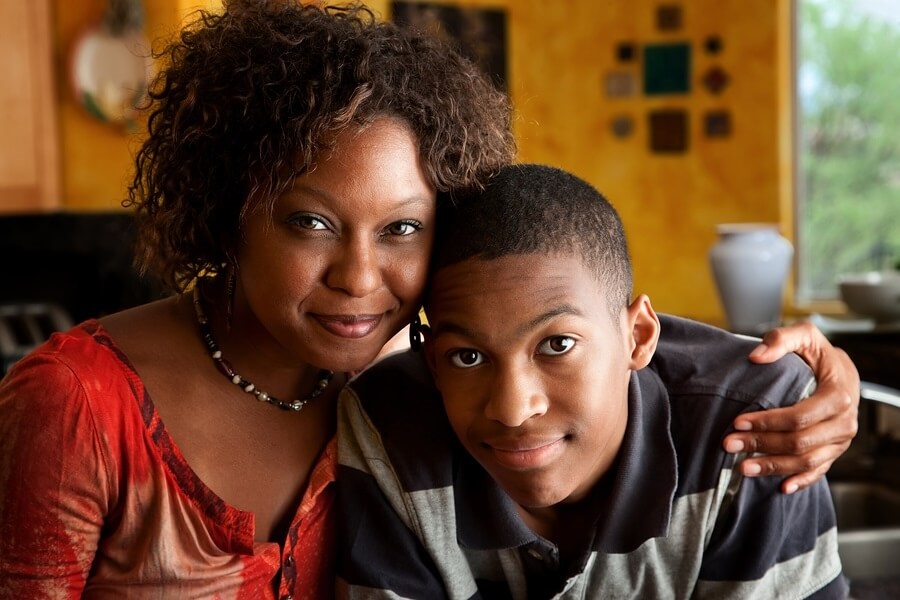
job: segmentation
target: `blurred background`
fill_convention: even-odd
[[[380,17],[432,28],[457,41],[511,94],[516,110],[515,128],[521,160],[559,165],[590,181],[618,207],[628,232],[635,264],[635,292],[648,293],[657,309],[723,325],[726,321],[707,260],[719,223],[773,223],[796,249],[783,295],[786,318],[811,314],[840,315],[847,309],[838,299],[838,274],[892,268],[900,259],[900,86],[900,14],[893,0],[555,0],[442,0],[426,2],[367,1]],[[4,123],[0,141],[0,302],[58,300],[77,320],[102,314],[159,291],[120,272],[130,263],[128,213],[120,207],[144,124],[133,105],[155,67],[147,47],[172,34],[197,7],[219,9],[220,0],[34,0],[0,3],[0,110]]]
[[[856,598],[897,598],[900,590],[900,341],[900,85],[900,10],[897,0],[439,0],[430,2],[369,0],[365,3],[382,18],[429,29],[457,43],[512,96],[520,160],[562,166],[592,183],[617,206],[626,227],[635,264],[635,292],[649,294],[656,309],[728,327],[729,323],[708,261],[721,224],[766,223],[793,245],[785,275],[777,274],[775,320],[811,316],[835,344],[847,350],[865,380],[858,438],[829,474],[838,514],[840,552]],[[0,373],[57,329],[162,296],[159,286],[138,277],[131,267],[133,232],[130,212],[120,207],[147,117],[135,108],[155,70],[148,48],[174,33],[196,8],[221,9],[220,0],[3,0],[0,5]]]

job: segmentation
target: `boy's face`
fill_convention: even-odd
[[[654,350],[660,324],[645,295],[627,307],[608,308],[607,292],[577,256],[515,255],[493,260],[470,259],[436,272],[427,311],[431,331],[426,332],[425,349],[450,422],[461,443],[522,507],[535,509],[582,500],[606,472],[617,454],[627,423],[627,389],[631,370],[645,367]]]

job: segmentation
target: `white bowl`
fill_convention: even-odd
[[[839,286],[841,298],[852,312],[873,319],[878,322],[887,322],[900,321],[900,271],[888,271],[841,275],[839,279]]]

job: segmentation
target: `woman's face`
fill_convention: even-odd
[[[263,208],[249,211],[238,250],[237,288],[233,320],[235,327],[248,327],[241,334],[244,340],[261,347],[269,359],[281,358],[287,364],[298,361],[337,371],[358,370],[370,362],[390,337],[411,320],[419,307],[432,245],[437,195],[423,170],[415,137],[402,121],[383,117],[365,128],[345,130],[336,139],[335,149],[320,156],[314,170],[296,178],[292,186],[276,199],[271,216]]]

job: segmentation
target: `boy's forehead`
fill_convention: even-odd
[[[449,279],[458,277],[460,273],[481,271],[488,269],[497,271],[508,272],[512,275],[526,276],[540,271],[547,275],[553,275],[580,265],[584,271],[590,271],[589,267],[578,252],[555,251],[548,253],[541,252],[525,253],[508,253],[501,256],[488,256],[481,254],[469,257],[450,264],[442,265],[433,271],[428,283],[429,292],[433,292]]]
[[[502,297],[517,302],[527,298],[534,302],[556,302],[558,298],[565,298],[577,292],[577,297],[593,304],[598,301],[604,301],[605,294],[591,271],[576,253],[529,253],[525,254],[509,254],[494,258],[477,256],[437,269],[430,279],[425,302],[426,310],[434,315],[443,308],[464,304],[480,305],[483,299]]]

